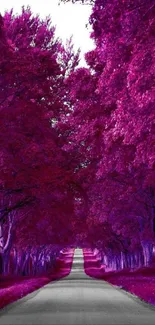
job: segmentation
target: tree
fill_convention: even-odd
[[[68,112],[68,106],[63,102],[66,95],[64,82],[66,75],[72,71],[78,63],[78,54],[73,54],[71,40],[69,41],[66,50],[54,36],[54,29],[51,25],[51,21],[48,16],[45,21],[41,21],[39,16],[33,17],[30,7],[24,8],[19,16],[13,16],[13,10],[5,13],[4,18],[1,17],[1,49],[2,55],[0,60],[1,78],[0,105],[1,135],[0,158],[1,156],[0,187],[1,209],[0,221],[1,225],[1,253],[3,257],[3,272],[7,273],[8,260],[13,242],[13,237],[15,232],[14,244],[18,245],[23,235],[21,223],[25,232],[30,232],[30,238],[35,234],[29,230],[31,223],[33,231],[36,224],[44,220],[46,226],[41,228],[45,231],[44,235],[38,231],[35,238],[36,245],[41,244],[44,236],[44,244],[49,243],[48,229],[55,226],[59,217],[61,227],[62,220],[67,213],[66,229],[69,221],[68,213],[72,212],[73,194],[69,185],[72,180],[72,171],[68,171],[67,158],[66,154],[62,152],[60,142],[52,125],[53,121]],[[63,212],[64,202],[69,198],[68,210],[58,217],[58,212]],[[53,233],[58,243],[62,239]],[[27,245],[31,243],[26,236]],[[59,205],[63,206],[60,211]]]
[[[129,245],[136,250],[143,251],[139,262],[145,265],[151,261],[152,245],[154,238],[153,229],[155,193],[152,181],[155,168],[153,156],[154,149],[153,138],[154,103],[153,80],[153,68],[154,64],[153,57],[154,31],[153,33],[155,0],[134,2],[129,0],[124,2],[117,0],[111,2],[104,0],[96,0],[90,20],[93,30],[91,36],[95,42],[96,48],[85,55],[89,68],[79,68],[68,77],[69,99],[72,112],[63,122],[68,141],[64,148],[68,153],[76,153],[79,158],[74,171],[78,180],[82,174],[86,175],[82,184],[87,193],[88,204],[87,205],[88,219],[100,220],[111,223],[114,216],[116,224],[124,230],[120,231],[124,248],[130,251]],[[150,249],[147,258],[143,258],[149,245]],[[136,225],[138,221],[139,231],[137,235]],[[112,228],[108,228],[110,238]]]

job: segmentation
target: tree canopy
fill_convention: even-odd
[[[72,41],[69,40],[65,48],[56,37],[49,16],[43,21],[37,16],[32,16],[31,8],[23,9],[21,15],[14,16],[13,11],[5,13],[4,17],[0,17],[0,47],[1,51],[0,64],[1,77],[0,104],[1,136],[0,155],[1,168],[0,172],[1,220],[1,228],[8,229],[5,241],[8,244],[7,235],[11,243],[13,230],[15,234],[14,241],[18,247],[25,243],[33,245],[40,245],[56,243],[62,245],[89,245],[97,248],[104,253],[109,262],[116,256],[124,256],[124,261],[134,251],[140,253],[142,265],[150,263],[152,254],[155,228],[155,161],[154,122],[155,118],[154,99],[154,46],[155,0],[119,1],[96,0],[89,21],[93,29],[91,36],[95,44],[95,49],[85,54],[88,68],[78,68],[79,53],[74,53]],[[4,251],[4,239],[1,246]]]

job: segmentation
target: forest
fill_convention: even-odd
[[[155,95],[154,87],[155,81],[154,43],[155,37],[155,0],[149,0],[96,0],[90,2],[93,10],[89,20],[92,31],[90,36],[94,42],[94,49],[84,55],[88,67],[79,67],[79,51],[75,52],[71,38],[64,46],[55,36],[55,31],[50,16],[43,20],[37,15],[33,15],[30,7],[23,7],[20,15],[14,15],[13,9],[0,16],[0,227],[0,275],[36,275],[48,272],[63,248],[90,248],[97,253],[102,263],[112,270],[132,269],[151,265],[154,247],[155,233]],[[84,6],[88,1],[82,0]]]

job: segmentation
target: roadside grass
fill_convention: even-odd
[[[155,305],[155,265],[154,260],[150,267],[144,267],[134,270],[125,269],[120,271],[111,271],[105,272],[104,265],[99,266],[100,263],[97,259],[95,263],[95,259],[93,255],[86,256],[88,252],[84,251],[84,265],[85,273],[91,277],[104,280],[123,289],[124,290],[133,294],[146,302],[151,303],[149,304]]]
[[[36,290],[39,289],[50,282],[58,280],[66,276],[70,273],[72,265],[73,255],[73,249],[68,252],[70,253],[70,257],[66,257],[62,255],[57,259],[56,263],[49,273],[47,273],[40,276],[0,276],[0,309],[11,303],[12,303],[24,297],[28,294],[31,293]]]

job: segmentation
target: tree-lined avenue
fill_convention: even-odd
[[[115,288],[106,282],[91,278],[85,274],[83,266],[83,253],[81,249],[76,249],[74,255],[73,263],[71,273],[66,277],[58,281],[52,282],[23,299],[9,307],[0,314],[0,324],[5,325],[27,325],[31,324],[36,325],[46,324],[55,325],[84,325],[82,324],[93,325],[113,324],[122,325],[134,325],[138,324],[145,325],[147,324],[154,325],[155,313],[148,305],[137,300],[137,301],[120,290]],[[88,254],[92,257],[92,252],[88,250]],[[66,260],[69,253],[66,252]]]

